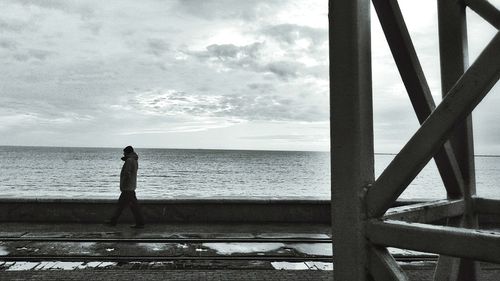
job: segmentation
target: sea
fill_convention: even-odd
[[[136,192],[139,199],[225,198],[230,199],[316,199],[329,200],[331,192],[330,163],[330,152],[227,150],[179,149],[162,149],[136,148],[139,158],[138,185]],[[119,194],[119,176],[122,163],[122,148],[25,147],[13,146],[0,146],[0,198],[116,198]],[[447,196],[433,160],[431,161],[410,185],[400,198],[405,199],[443,199]],[[477,194],[482,197],[500,199],[500,157],[492,156],[476,156],[476,167]],[[390,154],[375,154],[375,172],[378,176],[395,156]]]

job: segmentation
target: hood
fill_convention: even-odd
[[[128,154],[121,158],[124,162],[125,161],[129,158],[134,158],[132,159],[138,160],[138,154],[136,152],[132,152]]]

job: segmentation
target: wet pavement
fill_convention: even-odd
[[[320,256],[331,255],[330,236],[328,226],[314,225],[233,225],[171,224],[167,225],[161,224],[149,225],[144,229],[130,229],[127,224],[114,227],[96,224],[26,224],[4,223],[0,232],[0,236],[3,240],[0,244],[0,255],[11,257],[16,256],[69,256],[74,255],[100,257],[138,256],[151,257],[161,256],[166,257],[201,257],[237,255],[241,256],[250,255],[293,256],[298,257],[312,255]],[[306,243],[281,243],[289,239],[300,242],[304,240]],[[324,243],[307,243],[309,239],[314,239]]]
[[[0,280],[263,280],[332,280],[333,276],[331,237],[329,225],[312,224],[152,224],[143,229],[131,229],[127,224],[114,227],[98,224],[52,224],[2,223],[0,249]],[[392,253],[407,260],[400,262],[412,280],[432,280],[432,271],[435,266],[435,255],[392,249]],[[488,264],[482,272],[482,280],[500,280],[500,266]],[[418,261],[407,257],[423,257]]]
[[[114,227],[98,224],[47,224],[3,223],[0,233],[0,271],[62,269],[110,268],[133,269],[139,268],[172,269],[286,269],[288,264],[294,269],[332,270],[330,259],[332,252],[328,225],[296,224],[209,224],[160,224],[148,225],[143,229],[131,229],[127,224]]]

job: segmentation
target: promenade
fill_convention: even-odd
[[[333,280],[333,267],[329,257],[332,252],[329,240],[331,238],[329,225],[319,224],[201,224],[197,223],[169,224],[151,224],[142,229],[130,229],[128,224],[121,224],[115,227],[111,227],[100,224],[83,224],[2,223],[0,250],[0,280]],[[415,261],[407,258],[402,264],[411,280],[432,280],[432,271],[436,263],[431,256],[421,261]],[[500,280],[500,265],[485,264],[481,273],[481,280]]]

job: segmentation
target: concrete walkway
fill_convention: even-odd
[[[29,239],[34,238],[81,239],[118,239],[113,242],[90,242],[6,241],[0,242],[0,280],[154,280],[333,280],[333,264],[328,261],[307,261],[308,257],[329,256],[332,252],[330,243],[300,243],[276,242],[262,243],[196,242],[190,243],[124,242],[119,239],[148,239],[152,238],[183,239],[233,238],[242,239],[331,239],[329,226],[317,224],[161,224],[147,225],[145,229],[130,229],[127,224],[114,227],[97,224],[53,224],[1,223],[0,237]],[[403,263],[404,268],[411,280],[431,280],[435,261]],[[51,260],[7,261],[8,257],[17,256],[34,257],[38,255],[65,256],[94,256],[87,260],[70,260],[62,261],[55,258]],[[181,257],[177,260],[147,261],[141,260],[117,262],[103,259],[121,256],[172,257]],[[485,264],[481,273],[481,280],[500,280],[500,265]],[[304,258],[304,261],[245,260],[234,258],[246,256],[270,256],[280,259],[291,257]],[[182,257],[223,257],[223,260],[197,259],[189,260]]]
[[[145,281],[149,280],[153,281],[160,280],[256,280],[302,280],[306,281],[311,280],[333,280],[333,271],[293,270],[181,270],[152,270],[154,269],[122,270],[111,269],[109,270],[83,270],[63,271],[59,270],[41,271],[0,271],[0,280],[10,281],[19,280],[84,280],[102,281],[113,280],[130,280]],[[411,281],[431,281],[433,272],[431,269],[418,269],[406,270]],[[500,270],[482,269],[480,280],[487,281],[495,281],[500,280]]]

